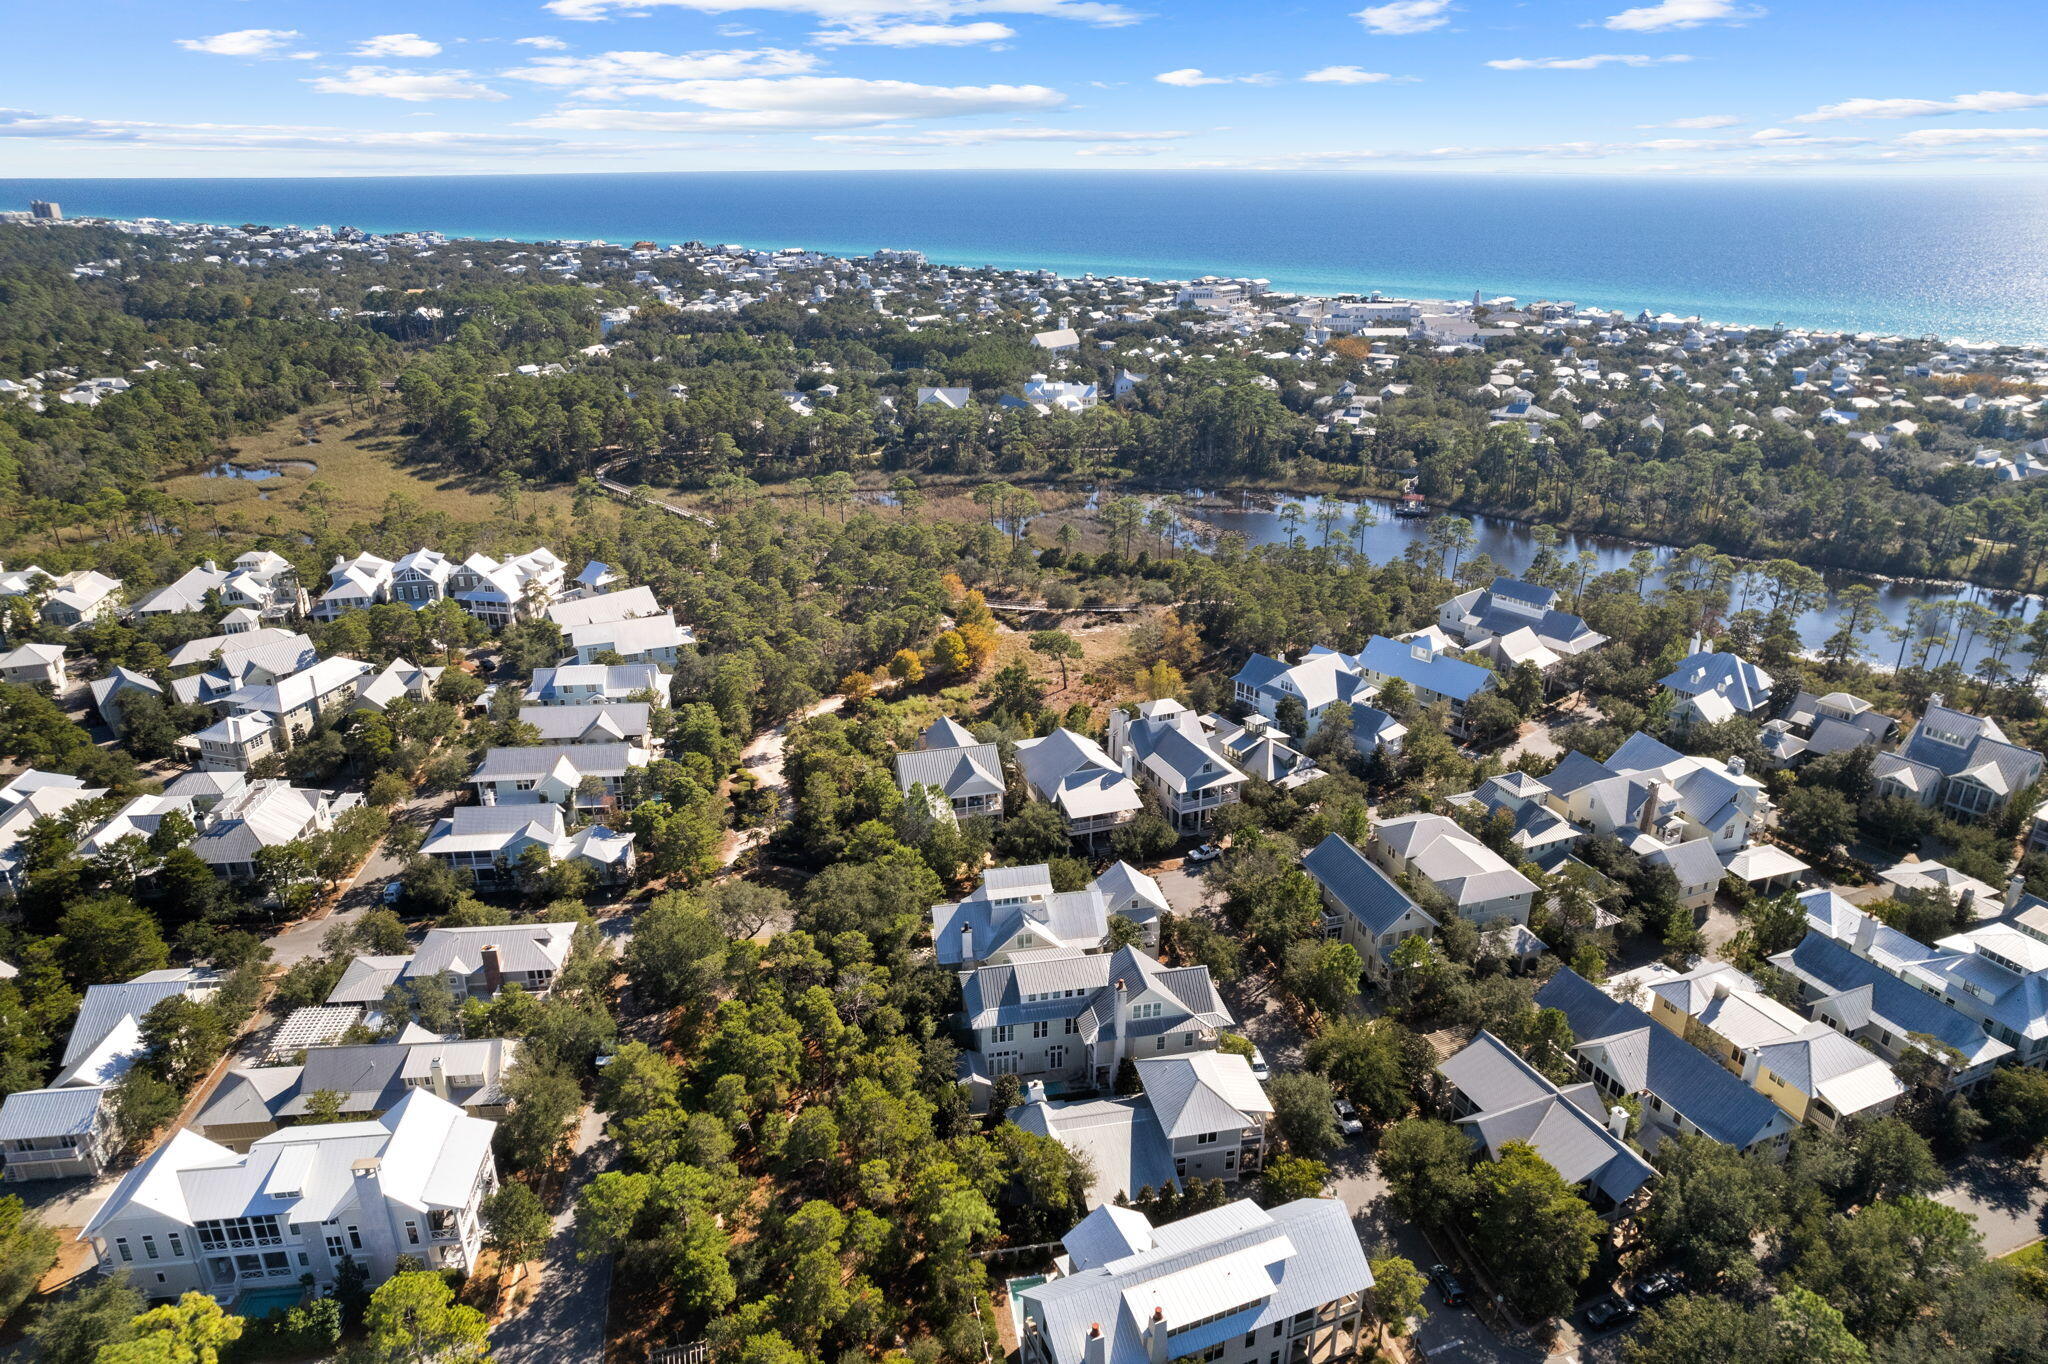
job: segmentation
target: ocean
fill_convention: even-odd
[[[916,249],[945,264],[1173,278],[1214,274],[1265,278],[1280,291],[1567,299],[1593,306],[1697,314],[1711,321],[1940,336],[1975,341],[2048,343],[2048,179],[1777,179],[1138,172],[861,171],[270,179],[0,179],[0,208],[55,198],[70,216],[151,216],[200,221],[349,225],[369,230],[429,229],[464,237],[738,242],[761,248],[800,246],[849,256],[887,247]]]

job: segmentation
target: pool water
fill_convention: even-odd
[[[304,1288],[295,1284],[290,1286],[265,1286],[246,1291],[239,1296],[234,1305],[234,1314],[249,1320],[259,1320],[275,1312],[285,1311],[299,1304],[304,1295]]]

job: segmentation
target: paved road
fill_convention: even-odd
[[[1352,1143],[1332,1159],[1333,1174],[1332,1191],[1349,1209],[1368,1255],[1399,1254],[1425,1271],[1440,1258],[1418,1228],[1392,1206],[1387,1187],[1362,1144]],[[1447,1307],[1433,1286],[1424,1294],[1429,1315],[1411,1339],[1418,1352],[1435,1364],[1533,1364],[1544,1357],[1540,1351],[1503,1342],[1470,1306]]]
[[[1950,1185],[1932,1197],[1971,1216],[1983,1238],[1986,1255],[2002,1256],[2048,1235],[2048,1159],[2024,1165],[1983,1149],[1953,1166],[1956,1177]]]
[[[583,1263],[577,1259],[573,1219],[574,1191],[609,1165],[615,1150],[603,1133],[606,1115],[585,1111],[573,1144],[576,1152],[569,1171],[563,1208],[556,1216],[538,1282],[530,1276],[512,1287],[526,1290],[531,1299],[525,1310],[501,1322],[492,1333],[491,1345],[498,1364],[603,1364],[611,1267],[609,1256]]]
[[[266,940],[272,951],[272,966],[282,969],[320,954],[322,942],[332,927],[353,924],[380,902],[382,887],[402,871],[407,861],[380,844],[342,893],[336,908],[325,915],[291,924]],[[417,826],[423,833],[463,797],[461,791],[416,796],[400,808],[395,821]]]

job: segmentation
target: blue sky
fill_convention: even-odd
[[[2038,173],[2048,166],[2048,17],[2041,0],[1762,0],[1257,0],[358,0],[317,5],[306,0],[78,1],[12,8],[0,71],[0,176],[322,175],[467,172],[891,168],[1233,168],[1727,174]]]

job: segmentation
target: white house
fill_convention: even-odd
[[[490,1145],[495,1126],[430,1093],[418,1089],[376,1120],[280,1128],[239,1154],[189,1130],[179,1130],[122,1180],[79,1237],[92,1244],[102,1274],[124,1273],[149,1298],[167,1298],[198,1290],[230,1306],[248,1289],[294,1284],[309,1275],[316,1287],[333,1288],[344,1260],[362,1264],[374,1285],[396,1272],[399,1256],[411,1256],[432,1269],[469,1270],[482,1247],[481,1205],[498,1186]]]
[[[635,865],[633,833],[617,833],[601,825],[592,825],[572,835],[566,831],[561,809],[553,804],[525,804],[458,806],[436,823],[420,848],[421,854],[455,871],[470,873],[481,890],[515,885],[524,855],[535,847],[557,862],[581,862],[593,868],[602,883],[617,884],[630,879]]]
[[[605,744],[567,744],[492,748],[469,779],[477,789],[480,803],[484,806],[546,804],[561,806],[574,802],[579,808],[594,808],[620,796],[628,771],[648,766],[648,751],[623,743]],[[594,791],[583,790],[586,780],[598,784]]]
[[[1178,833],[1193,834],[1206,827],[1216,811],[1240,800],[1247,777],[1237,769],[1197,714],[1169,698],[1142,703],[1135,717],[1120,708],[1110,711],[1107,751],[1113,762],[1156,794]]]
[[[1447,898],[1461,916],[1482,925],[1503,919],[1526,926],[1536,889],[1535,884],[1453,820],[1435,814],[1414,814],[1374,823],[1367,855],[1392,877],[1413,876]]]
[[[1092,842],[1134,818],[1144,805],[1137,786],[1097,743],[1062,726],[1048,735],[1016,743],[1017,762],[1032,793],[1059,809],[1070,837]]]
[[[0,681],[8,684],[45,686],[54,691],[62,691],[68,683],[64,646],[29,642],[0,655]]]

